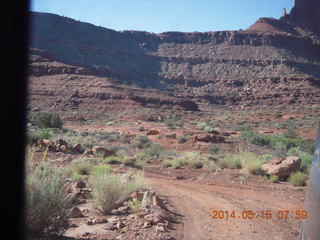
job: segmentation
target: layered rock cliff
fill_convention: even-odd
[[[56,61],[56,66],[51,64],[49,69],[45,62],[33,61],[30,65],[30,75],[37,76],[59,74],[59,64],[65,64],[69,66],[63,68],[64,74],[92,75],[112,79],[127,84],[142,87],[151,87],[162,91],[177,98],[227,105],[235,107],[249,107],[265,105],[294,104],[314,104],[320,102],[320,43],[318,35],[304,31],[303,27],[314,28],[315,20],[306,20],[306,13],[310,6],[297,0],[296,5],[289,15],[284,17],[280,20],[263,18],[245,31],[225,31],[198,33],[167,32],[159,34],[135,31],[127,31],[119,32],[51,14],[39,13],[32,13],[32,47],[39,50],[33,50],[34,59],[42,54],[40,50],[45,50],[48,61]],[[33,80],[38,81],[35,76]]]

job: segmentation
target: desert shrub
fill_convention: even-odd
[[[117,141],[121,138],[121,134],[119,132],[113,131],[111,132],[97,132],[95,135],[96,138],[101,141],[113,142]]]
[[[223,169],[225,168],[234,169],[238,169],[242,168],[242,162],[240,158],[234,155],[228,155],[223,158],[218,162],[219,166]]]
[[[111,121],[109,121],[104,124],[107,126],[111,126],[115,124],[115,122]]]
[[[26,221],[28,230],[32,232],[52,232],[61,233],[68,225],[68,215],[71,204],[71,199],[65,190],[65,182],[62,171],[47,164],[42,164],[34,169],[29,171],[26,176]]]
[[[184,126],[182,125],[184,125],[182,121],[175,118],[168,118],[164,120],[165,124],[165,125],[171,129],[180,128]]]
[[[298,172],[300,171],[296,172],[295,172],[291,174],[288,180],[292,185],[297,186],[304,186],[306,183],[308,179],[308,175],[302,172]]]
[[[171,150],[166,150],[168,151],[162,151],[160,152],[160,156],[159,158],[163,160],[171,159],[175,159],[173,158],[177,157],[177,153]]]
[[[163,167],[166,168],[173,166],[172,165],[172,161],[170,160],[164,160],[162,163]]]
[[[215,172],[219,171],[220,169],[219,165],[215,162],[209,162],[207,166],[207,167],[210,171]]]
[[[212,126],[207,126],[203,129],[205,132],[212,133],[216,132]]]
[[[109,164],[117,164],[121,163],[121,161],[118,156],[112,156],[105,158],[103,161]]]
[[[241,138],[245,139],[252,144],[256,145],[269,147],[269,148],[281,150],[286,152],[292,148],[299,147],[301,151],[311,154],[313,154],[314,148],[314,141],[311,139],[303,139],[299,137],[291,138],[280,135],[275,135],[269,136],[258,133],[251,130],[245,130],[241,131]]]
[[[198,123],[196,127],[197,128],[201,130],[203,130],[207,125],[208,127],[208,123],[204,122],[200,122],[202,123]]]
[[[178,142],[179,144],[183,144],[183,143],[187,142],[187,137],[184,135],[182,135],[178,137]]]
[[[259,156],[251,152],[244,152],[238,155],[241,160],[242,164],[249,172],[253,174],[257,174],[264,175],[264,172],[261,168],[263,164],[269,160],[271,160],[268,155],[263,155]]]
[[[209,153],[212,155],[219,154],[220,152],[220,147],[218,146],[213,146],[209,149]]]
[[[250,161],[245,164],[245,167],[250,173],[255,174],[262,174],[262,169],[261,171],[262,163],[260,160],[256,159]]]
[[[147,154],[143,151],[141,152],[140,152],[136,154],[136,158],[141,160],[147,158]]]
[[[187,164],[181,159],[174,159],[176,160],[172,160],[171,165],[174,169],[179,169],[183,166]]]
[[[152,158],[159,158],[161,153],[163,149],[162,145],[161,145],[158,143],[151,143],[149,147],[147,147],[144,151],[147,156],[147,157]]]
[[[272,183],[276,183],[279,182],[279,176],[275,175],[271,175],[269,179]]]
[[[301,155],[300,154],[301,161],[300,170],[303,172],[308,172],[309,169],[313,160],[313,155],[305,154]]]
[[[141,174],[137,174],[133,176],[129,176],[128,174],[121,175],[112,173],[111,174],[107,173],[109,174],[104,174],[92,176],[90,180],[91,181],[92,189],[93,205],[97,211],[104,215],[109,214],[115,205],[115,204],[120,202],[124,200],[128,195],[140,189],[145,187],[144,179]]]
[[[190,164],[193,168],[198,169],[202,168],[204,164],[203,163],[203,162],[195,160],[196,161],[192,161]]]
[[[91,170],[93,166],[92,162],[88,159],[81,159],[71,165],[71,168],[74,174],[75,173],[81,175],[90,175]]]
[[[289,156],[299,156],[301,159],[300,171],[305,172],[307,172],[310,167],[311,164],[313,159],[313,155],[305,153],[306,152],[301,151],[300,147],[294,147],[289,150],[287,154]]]
[[[134,146],[140,149],[142,149],[150,146],[151,145],[151,141],[147,138],[149,137],[143,136],[138,136],[134,144]]]
[[[282,134],[284,137],[289,138],[295,139],[299,137],[297,133],[292,129],[291,128],[289,129]]]
[[[113,172],[113,168],[108,165],[96,165],[92,167],[91,172],[91,176],[103,175],[104,174],[109,174]]]
[[[139,214],[141,211],[141,202],[138,198],[134,198],[128,202],[128,205],[131,210],[132,213],[135,214]]]
[[[135,161],[131,158],[127,158],[123,160],[122,163],[126,166],[134,167],[135,165]]]
[[[39,114],[35,116],[35,124],[40,128],[62,128],[63,122],[60,118],[59,114],[58,113],[42,112],[44,113],[39,113]]]
[[[77,173],[71,173],[70,177],[69,177],[72,181],[76,182],[83,181],[87,178],[83,175],[81,175]]]
[[[32,132],[29,131],[27,134],[27,140],[28,144],[32,144],[30,145],[37,143],[38,140],[43,139],[50,139],[52,138],[52,134],[50,130],[51,129],[41,129],[40,131]]]

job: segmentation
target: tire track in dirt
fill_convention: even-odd
[[[300,206],[292,202],[285,201],[275,194],[264,191],[253,191],[230,186],[204,185],[198,183],[159,178],[146,177],[152,189],[168,197],[169,201],[173,203],[177,213],[183,215],[180,220],[182,223],[177,226],[177,239],[190,240],[197,239],[201,240],[228,239],[232,240],[249,239],[259,239],[289,240],[297,239],[297,233],[299,226],[299,221],[292,218],[286,220],[266,219],[243,219],[213,220],[210,215],[210,208],[217,210],[230,211],[234,210],[239,214],[243,210],[269,210],[273,211],[282,210],[297,210]]]

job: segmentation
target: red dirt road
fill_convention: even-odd
[[[284,200],[275,192],[255,189],[241,189],[231,185],[207,185],[191,182],[160,178],[148,177],[148,181],[151,187],[156,191],[165,195],[174,206],[178,214],[184,215],[178,219],[181,223],[176,225],[176,238],[186,240],[230,239],[235,240],[252,239],[265,240],[289,240],[298,239],[299,221],[290,216],[287,220],[269,219],[241,219],[215,220],[211,218],[210,209],[220,210],[232,212],[234,209],[239,216],[243,210],[271,210],[274,214],[279,210],[287,210],[294,211],[302,208],[301,204],[294,201]]]

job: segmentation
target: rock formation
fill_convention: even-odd
[[[82,98],[68,100],[66,104],[70,104],[75,107],[86,96],[98,99],[117,99],[128,100],[145,105],[168,107],[177,106],[183,109],[195,110],[198,108],[196,102],[205,102],[236,107],[253,107],[266,105],[315,104],[320,102],[320,42],[316,26],[319,21],[319,13],[315,12],[319,3],[314,0],[296,0],[296,4],[292,11],[279,19],[262,18],[245,31],[194,32],[190,33],[176,32],[166,32],[158,34],[136,31],[127,31],[119,32],[66,18],[54,14],[32,13],[33,18],[32,49],[30,59],[31,91],[35,94],[55,95],[57,99],[59,94],[80,95]]]

